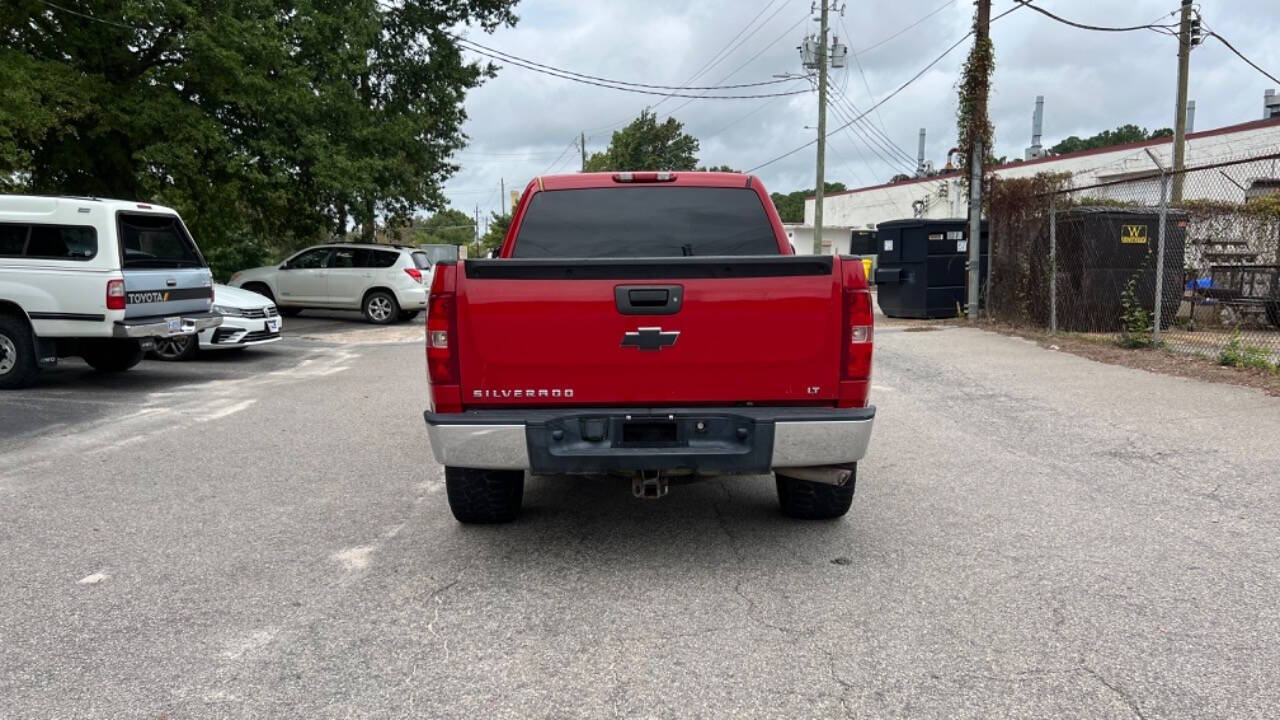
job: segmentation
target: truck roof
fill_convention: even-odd
[[[552,190],[615,187],[624,187],[630,185],[724,187],[750,187],[760,181],[754,176],[741,173],[697,171],[660,171],[660,173],[672,175],[674,179],[659,181],[634,181],[628,182],[616,178],[620,175],[645,176],[653,175],[655,171],[637,171],[629,173],[605,172],[577,173],[539,176],[530,183],[542,190]]]
[[[109,211],[120,210],[141,210],[149,212],[178,214],[171,208],[151,203],[125,200],[75,196],[49,196],[10,194],[0,194],[0,213],[9,213],[36,216],[43,215],[55,215],[61,212],[76,212],[77,208],[94,206],[103,207]]]

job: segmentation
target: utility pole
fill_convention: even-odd
[[[480,213],[478,203],[475,207],[474,224],[473,228],[474,232],[474,242],[478,247],[480,239],[479,222]]]
[[[1185,158],[1185,147],[1189,62],[1192,43],[1191,32],[1192,0],[1182,0],[1179,38],[1177,90],[1175,116],[1175,132],[1173,152],[1173,169],[1171,197],[1170,201],[1176,203],[1182,201],[1183,187],[1183,173]]]
[[[820,0],[820,28],[818,36],[806,36],[800,47],[803,67],[806,71],[818,70],[818,114],[814,225],[813,254],[821,254],[825,187],[826,107],[827,103],[828,65],[838,68],[844,67],[848,49],[840,43],[837,36],[832,43],[828,43],[829,21],[829,12],[833,10],[842,14],[845,8],[836,0]]]
[[[967,316],[970,322],[976,321],[979,311],[981,240],[981,225],[983,162],[987,150],[984,146],[983,138],[978,130],[987,123],[987,80],[985,74],[976,91],[977,95],[973,100],[970,137],[974,138],[970,164],[971,171],[968,246],[968,299]],[[979,47],[987,42],[989,34],[990,10],[990,0],[977,0],[977,20],[975,28],[975,42]]]
[[[505,188],[505,178],[500,178],[500,198],[499,200],[501,209],[508,202],[507,200]],[[505,210],[500,214],[506,214]]]
[[[821,7],[817,55],[818,69],[818,115],[814,227],[812,253],[816,255],[822,254],[822,237],[824,206],[825,174],[826,119],[828,47],[827,43],[828,29],[829,0],[819,0]]]
[[[580,137],[581,163],[581,172],[586,172],[587,162],[587,157],[585,145],[585,132],[581,132]]]

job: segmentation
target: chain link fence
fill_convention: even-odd
[[[1200,355],[1229,366],[1280,368],[1280,152],[1261,156],[1189,168],[1177,173],[1165,171],[1131,173],[1081,186],[1069,173],[993,182],[988,209],[993,239],[988,304],[990,316],[997,321],[1101,337],[1129,347],[1156,347]]]

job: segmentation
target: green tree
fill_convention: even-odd
[[[490,252],[500,248],[511,224],[512,218],[511,214],[491,212],[486,231],[477,244],[473,243],[470,248],[469,257],[487,257]]]
[[[472,217],[459,210],[448,208],[425,218],[415,218],[410,225],[409,232],[413,244],[434,244],[467,245],[472,244],[475,238],[475,223]]]
[[[698,165],[696,155],[699,148],[699,140],[684,132],[682,123],[670,117],[660,124],[655,114],[646,109],[639,117],[624,128],[613,133],[610,144],[605,151],[591,154],[586,163],[586,171],[694,170]]]
[[[696,169],[701,172],[715,172],[738,173],[743,172],[728,165],[717,165],[719,166],[707,167],[700,167]]]
[[[804,221],[804,204],[805,198],[813,196],[815,189],[807,189],[784,194],[775,192],[770,194],[782,222],[797,223]],[[842,192],[847,189],[843,183],[837,182],[824,182],[824,193]]]
[[[1082,139],[1077,136],[1070,136],[1050,148],[1050,154],[1062,154],[1079,151],[1109,147],[1163,137],[1170,137],[1174,132],[1168,128],[1163,128],[1149,132],[1144,128],[1131,124],[1125,124],[1113,130],[1105,130],[1090,137]]]
[[[494,72],[494,67],[465,61],[450,29],[473,23],[486,30],[515,22],[512,0],[427,0],[284,3],[273,0],[216,2],[89,0],[63,5],[31,0],[10,0],[0,8],[0,189],[53,194],[84,194],[153,200],[178,207],[203,245],[212,248],[267,237],[277,249],[312,241],[359,226],[365,239],[372,239],[377,217],[403,223],[414,208],[443,208],[442,184],[456,169],[448,157],[466,141],[461,132],[464,94]]]

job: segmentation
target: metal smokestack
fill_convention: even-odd
[[[1264,93],[1264,108],[1263,119],[1280,118],[1280,98],[1274,89],[1267,89]]]
[[[922,177],[925,173],[925,157],[926,129],[922,127],[919,131],[918,157],[916,173],[917,177]]]
[[[1194,100],[1189,100],[1187,105],[1186,120],[1186,133],[1189,134],[1194,132],[1194,121],[1196,104]]]
[[[1026,150],[1025,159],[1029,160],[1039,158],[1044,156],[1044,152],[1041,144],[1042,137],[1043,115],[1044,96],[1036,95],[1035,110],[1033,115],[1032,132],[1032,142],[1030,147]]]

